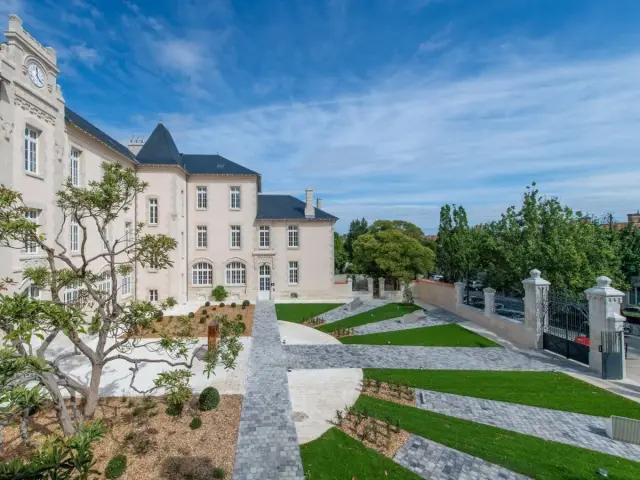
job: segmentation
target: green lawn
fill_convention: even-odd
[[[307,319],[318,316],[326,312],[339,307],[344,304],[317,303],[311,304],[296,303],[294,304],[275,304],[278,321],[279,320],[300,323]]]
[[[536,479],[553,480],[570,480],[603,478],[596,473],[600,468],[607,470],[609,478],[619,480],[630,480],[640,478],[640,462],[635,462],[589,450],[571,446],[468,421],[361,395],[355,406],[362,412],[366,407],[368,414],[383,420],[389,415],[393,420],[398,419],[402,429],[525,475]]]
[[[318,327],[318,330],[329,333],[341,328],[349,328],[380,321],[400,317],[407,313],[420,309],[417,305],[407,305],[396,303],[392,303],[347,318]]]
[[[332,428],[317,439],[301,446],[300,450],[306,479],[311,480],[349,480],[353,479],[362,480],[376,479],[385,480],[391,479],[396,480],[417,480],[421,478],[378,452],[363,445],[337,428]]]
[[[552,372],[517,372],[428,370],[388,369],[364,369],[365,378],[410,385],[411,387],[533,406],[606,417],[616,415],[640,419],[640,404],[562,373]]]
[[[499,345],[484,337],[455,324],[442,325],[389,332],[344,337],[338,339],[345,344],[388,345],[405,346],[441,346],[464,347],[499,347]]]

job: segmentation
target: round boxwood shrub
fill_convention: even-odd
[[[123,475],[126,470],[127,466],[127,459],[126,455],[120,454],[110,459],[105,469],[105,477],[108,479],[115,479],[119,478]]]
[[[193,312],[189,312],[188,317],[189,318],[193,318],[195,317],[195,313]]]
[[[250,305],[250,301],[248,300],[244,300],[242,303],[242,307],[245,308],[249,306]]]
[[[206,387],[201,393],[199,397],[199,407],[201,411],[206,411],[214,409],[218,406],[220,400],[220,396],[218,391],[213,387]]]
[[[203,315],[207,313],[207,309],[205,308],[204,310],[203,308],[201,312]]]
[[[221,307],[221,308],[225,306],[224,302],[220,302],[219,307]]]
[[[230,308],[236,308],[237,304],[234,302],[232,302],[230,306],[232,307]]]
[[[190,423],[190,428],[193,430],[200,428],[202,424],[202,421],[200,417],[193,417],[192,421]]]
[[[206,317],[201,317],[199,321],[200,324],[204,324],[206,321]]]
[[[215,468],[213,472],[213,478],[216,479],[224,479],[225,477],[225,471],[221,468]]]
[[[209,307],[211,305],[210,301],[206,301],[205,304],[206,307]]]

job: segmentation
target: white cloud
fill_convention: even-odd
[[[171,39],[158,42],[156,45],[156,57],[159,63],[164,67],[171,70],[175,70],[186,71],[186,73],[193,72],[201,68],[205,60],[201,44],[195,41],[190,41],[183,39]]]
[[[81,63],[90,68],[92,68],[102,63],[103,59],[96,49],[89,47],[85,44],[80,44],[65,48],[58,48],[58,54],[61,59],[71,62],[76,62]]]

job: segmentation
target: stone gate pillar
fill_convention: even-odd
[[[374,297],[374,279],[371,277],[367,277],[368,291],[368,297],[369,299],[373,299]]]
[[[455,285],[455,290],[456,308],[462,306],[464,303],[464,296],[466,284],[465,282],[456,282]]]
[[[548,293],[550,282],[541,278],[541,272],[535,268],[530,271],[530,278],[526,279],[522,281],[525,293],[524,303],[525,317],[524,323],[526,327],[535,333],[535,336],[532,347],[539,349],[543,349],[543,330],[544,326],[548,321]]]
[[[483,290],[484,294],[484,316],[490,317],[494,312],[495,300],[495,296],[496,290],[492,288],[488,287]]]
[[[384,277],[380,277],[379,279],[378,277],[379,289],[379,297],[380,299],[384,299],[385,297],[385,279]]]
[[[625,294],[611,286],[611,279],[605,276],[601,276],[596,279],[598,285],[584,291],[588,299],[589,311],[589,334],[590,340],[589,367],[601,374],[603,370],[601,346],[602,341],[601,334],[604,331],[620,331],[624,330],[623,326],[624,318],[620,313],[621,304],[624,298]],[[625,373],[625,366],[623,362],[623,376]],[[624,355],[622,355],[622,360],[624,363]]]

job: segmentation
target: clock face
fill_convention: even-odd
[[[28,65],[28,74],[33,84],[40,88],[44,87],[45,83],[45,78],[43,69],[36,63],[33,62]]]

